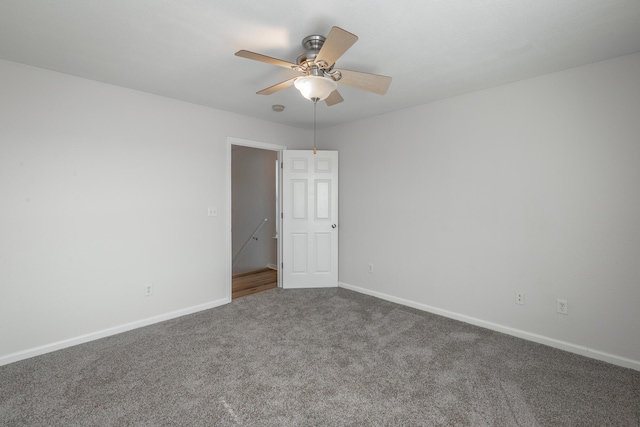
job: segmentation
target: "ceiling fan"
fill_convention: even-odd
[[[296,87],[304,97],[317,103],[317,101],[324,100],[328,106],[334,105],[344,100],[337,89],[337,83],[378,94],[384,95],[391,83],[392,77],[342,69],[334,68],[336,61],[358,40],[357,36],[338,27],[334,26],[326,37],[319,35],[311,35],[304,38],[301,42],[306,51],[300,55],[294,63],[241,49],[234,55],[286,68],[296,72],[300,75],[261,90],[256,94],[268,95],[292,86]]]

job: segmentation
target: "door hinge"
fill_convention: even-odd
[[[281,219],[285,218],[284,217],[282,211],[281,214]]]
[[[283,162],[281,162],[281,169],[283,169]]]
[[[284,265],[285,264],[281,263],[281,268],[284,269]]]

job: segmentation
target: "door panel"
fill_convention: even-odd
[[[319,273],[330,273],[331,269],[331,245],[332,237],[330,233],[321,232],[315,234],[316,250],[315,249],[316,258],[316,271]]]
[[[283,239],[283,251],[282,274],[284,288],[336,287],[338,276],[338,151],[319,151],[314,156],[313,151],[285,150],[283,154],[283,217],[282,221]]]
[[[292,233],[291,238],[291,247],[293,256],[291,264],[291,269],[293,274],[307,274],[307,249],[308,243],[307,234],[303,233]]]
[[[295,179],[291,181],[292,189],[291,197],[292,213],[292,219],[305,220],[307,219],[308,196],[307,185],[308,184],[306,180]]]
[[[315,185],[316,186],[315,191],[316,198],[315,203],[315,220],[330,220],[331,216],[330,211],[331,180],[316,180]]]

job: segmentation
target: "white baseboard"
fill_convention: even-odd
[[[623,367],[640,371],[640,361],[635,360],[599,351],[582,346],[525,331],[494,323],[420,303],[379,292],[339,282],[339,287],[375,297],[402,305],[478,326],[548,346],[556,348],[577,354]]]
[[[231,302],[230,297],[218,300],[147,318],[121,325],[86,334],[72,338],[17,352],[0,357],[0,366],[6,365],[11,363],[70,347],[80,344],[114,335],[157,323],[205,310],[217,307]]]

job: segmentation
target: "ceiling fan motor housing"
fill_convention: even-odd
[[[320,50],[326,40],[326,37],[319,35],[311,35],[304,38],[302,42],[303,47],[307,50]]]
[[[318,35],[311,35],[304,38],[301,45],[307,50],[298,57],[296,62],[299,66],[299,70],[304,72],[308,75],[324,77],[328,77],[335,81],[339,80],[342,76],[338,70],[332,72],[333,64],[328,64],[323,61],[317,62],[315,61],[326,39],[324,36]]]

